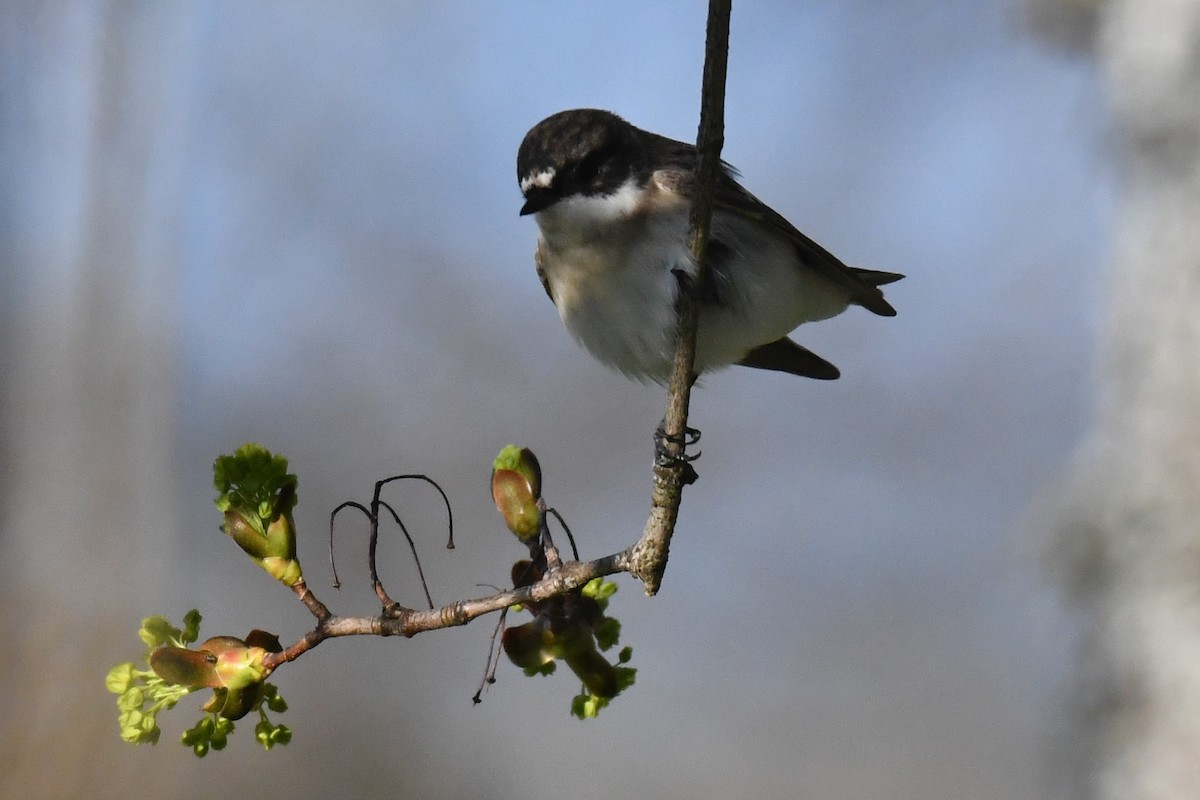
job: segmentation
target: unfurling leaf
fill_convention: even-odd
[[[241,549],[273,577],[288,586],[294,585],[303,575],[296,555],[296,534],[292,511],[296,504],[297,477],[287,472],[287,459],[280,455],[273,455],[258,444],[245,444],[232,455],[220,456],[214,463],[214,487],[220,492],[215,504],[225,514],[222,530],[236,542]]]

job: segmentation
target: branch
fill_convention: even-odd
[[[460,601],[436,609],[422,610],[407,608],[394,604],[379,615],[367,617],[347,617],[331,615],[307,589],[295,591],[318,620],[317,626],[298,641],[281,652],[268,654],[262,663],[270,670],[295,659],[328,638],[357,635],[392,636],[412,637],[421,632],[463,625],[482,615],[520,604],[542,602],[580,588],[593,579],[629,570],[630,550],[586,562],[572,561],[549,573],[541,580],[529,586],[501,591],[485,597]]]
[[[699,306],[696,289],[704,284],[708,268],[707,259],[715,187],[720,168],[720,156],[723,145],[725,84],[727,70],[731,0],[710,0],[708,16],[699,131],[697,140],[696,191],[689,217],[689,243],[696,271],[691,283],[680,294],[675,358],[668,393],[663,442],[668,458],[655,464],[651,511],[642,535],[631,550],[630,573],[643,581],[647,595],[655,595],[660,587],[679,510],[683,486],[694,480],[694,473],[685,459],[684,448],[691,388],[696,376],[694,368]]]
[[[715,188],[720,173],[731,0],[709,0],[700,120],[688,234],[694,273],[682,281],[677,306],[676,349],[656,461],[650,514],[640,539],[628,549],[592,561],[563,563],[549,536],[547,513],[562,519],[541,497],[541,471],[531,451],[506,446],[493,466],[493,497],[510,530],[529,546],[532,558],[515,566],[536,567],[514,583],[542,574],[534,583],[434,609],[419,561],[417,567],[430,609],[410,609],[393,601],[382,586],[376,567],[379,512],[384,508],[401,528],[416,561],[416,548],[396,509],[379,497],[384,484],[403,479],[421,479],[433,485],[446,503],[453,549],[453,521],[448,500],[438,483],[423,475],[401,475],[377,482],[370,507],[350,500],[331,512],[329,548],[335,588],[339,585],[333,561],[333,521],[347,507],[361,510],[370,520],[368,563],[371,581],[383,608],[376,616],[345,617],[333,614],[308,587],[296,555],[296,475],[287,472],[287,460],[254,443],[214,462],[215,502],[226,518],[222,528],[256,564],[292,590],[316,620],[316,626],[284,650],[274,635],[255,629],[245,638],[214,636],[195,649],[185,646],[198,638],[200,614],[191,611],[181,631],[161,617],[146,618],[139,633],[150,649],[146,658],[150,670],[136,670],[132,663],[118,665],[107,675],[106,686],[118,696],[122,738],[135,743],[156,742],[161,734],[154,716],[188,692],[202,687],[215,690],[204,709],[207,716],[182,738],[198,756],[222,747],[234,721],[257,709],[261,716],[255,735],[265,748],[288,742],[292,732],[284,725],[270,725],[263,707],[282,712],[286,707],[266,676],[329,638],[356,635],[412,637],[420,632],[464,625],[482,615],[520,605],[535,610],[535,621],[506,631],[506,637],[532,629],[533,647],[501,640],[510,660],[536,673],[562,659],[583,682],[585,690],[572,701],[572,714],[589,718],[632,682],[636,670],[626,666],[631,648],[623,648],[615,666],[598,653],[616,644],[619,622],[602,614],[606,599],[617,587],[600,583],[588,611],[581,606],[590,581],[624,571],[643,581],[647,595],[657,594],[664,573],[684,486],[697,479],[685,449],[699,435],[687,427],[691,387],[694,382],[699,288],[705,284]],[[578,603],[537,606],[575,592]],[[564,522],[573,553],[576,544]]]

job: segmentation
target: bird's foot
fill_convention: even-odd
[[[682,433],[673,435],[666,434],[665,421],[656,428],[654,437],[655,447],[655,466],[681,469],[681,479],[685,485],[690,485],[698,479],[698,474],[691,463],[700,457],[701,453],[687,454],[686,448],[697,443],[701,437],[701,433],[697,428],[685,427]]]

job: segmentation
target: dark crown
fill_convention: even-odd
[[[647,174],[646,155],[641,131],[611,112],[595,109],[574,109],[557,113],[541,121],[527,133],[518,151],[517,173],[526,201],[522,215],[539,211],[566,197],[577,194],[596,195],[611,194],[633,175],[642,180]]]

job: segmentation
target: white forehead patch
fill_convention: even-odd
[[[543,171],[526,177],[521,180],[520,187],[523,193],[527,193],[534,188],[549,189],[552,183],[557,170],[552,167]]]

